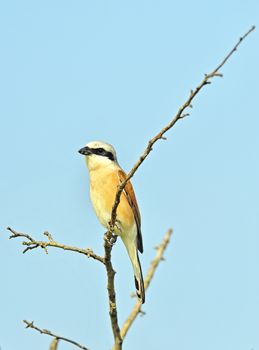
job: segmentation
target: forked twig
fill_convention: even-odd
[[[59,243],[53,240],[53,239],[49,232],[44,232],[44,235],[48,237],[48,241],[38,241],[31,237],[30,235],[23,233],[18,232],[9,227],[6,229],[12,233],[9,237],[9,239],[17,238],[21,237],[27,239],[21,243],[26,246],[26,247],[22,253],[26,253],[28,250],[32,250],[40,247],[40,248],[44,249],[45,253],[48,254],[48,250],[47,249],[48,247],[52,247],[75,252],[82,254],[88,257],[88,258],[92,258],[104,264],[105,264],[104,258],[94,253],[92,249],[87,248],[87,249],[80,248]]]
[[[26,328],[30,328],[35,330],[41,333],[52,337],[58,340],[62,340],[68,343],[70,343],[83,350],[88,350],[90,349],[80,344],[79,343],[65,337],[57,335],[46,329],[42,329],[36,326],[35,327],[33,320],[32,322],[28,322],[27,320],[22,321],[26,324]]]

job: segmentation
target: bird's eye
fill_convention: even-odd
[[[102,155],[106,152],[105,151],[103,148],[97,148],[96,150],[97,154]]]

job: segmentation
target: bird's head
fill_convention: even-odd
[[[90,142],[85,146],[79,150],[79,153],[85,156],[86,158],[86,162],[89,169],[90,170],[92,170],[101,166],[107,166],[116,163],[117,165],[117,161],[116,152],[112,145],[109,144],[101,141],[94,141]]]

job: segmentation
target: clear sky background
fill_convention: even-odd
[[[115,145],[121,166],[128,172],[144,149],[149,139],[170,121],[189,93],[209,71],[213,69],[251,25],[258,24],[259,1],[156,1],[27,1],[11,1],[1,1],[0,10],[1,56],[0,103],[1,128],[0,147],[1,157],[0,206],[1,219],[0,256],[1,295],[0,302],[0,350],[47,350],[51,338],[23,328],[22,319],[33,320],[39,326],[81,342],[91,349],[106,350],[112,346],[112,334],[109,323],[105,271],[100,264],[77,254],[49,249],[49,255],[38,249],[23,255],[19,240],[8,241],[7,225],[43,240],[42,232],[49,230],[58,242],[83,247],[91,247],[99,254],[103,253],[103,229],[97,221],[89,200],[88,177],[83,158],[76,151],[91,140],[104,140]],[[160,265],[146,297],[145,316],[138,319],[128,334],[124,349],[231,350],[259,350],[259,198],[259,164],[258,73],[259,51],[257,29],[242,45],[222,71],[224,78],[217,78],[198,95],[190,117],[180,122],[167,134],[168,140],[159,142],[134,177],[133,182],[141,211],[145,252],[141,258],[144,274],[155,253],[154,246],[158,244],[169,227],[174,227],[174,235],[166,253],[166,261]],[[129,294],[135,289],[131,267],[122,244],[119,240],[113,251],[120,324],[127,317],[134,303]],[[75,348],[62,342],[59,349],[69,350]]]

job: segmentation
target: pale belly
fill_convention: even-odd
[[[93,207],[95,211],[97,217],[100,222],[105,228],[109,228],[109,222],[111,218],[111,208],[107,207],[107,206],[101,195],[97,192],[93,190],[90,190],[90,195]]]

